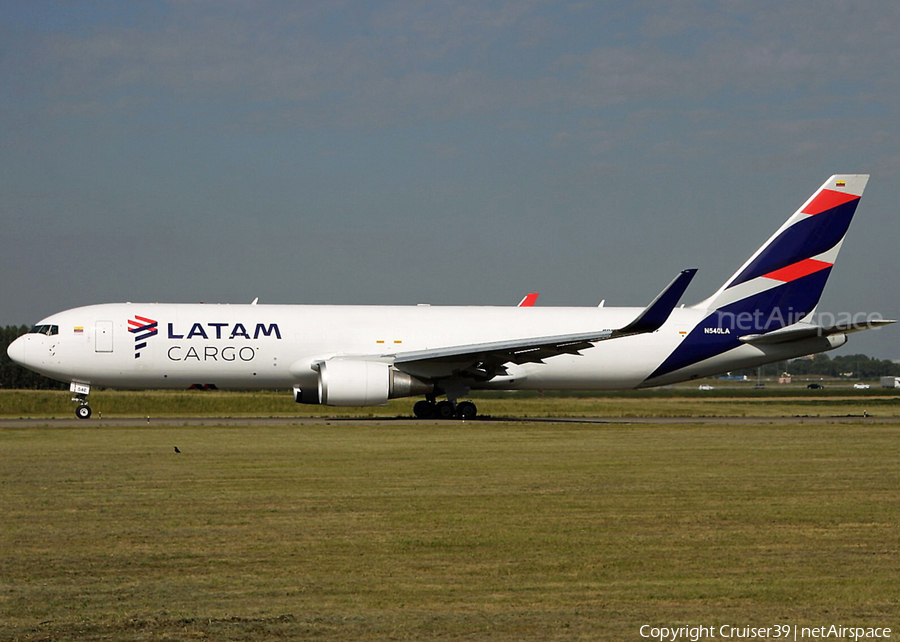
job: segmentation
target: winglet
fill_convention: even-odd
[[[683,295],[698,269],[688,269],[682,271],[641,313],[637,318],[624,327],[615,331],[613,337],[625,335],[654,332],[664,324]]]

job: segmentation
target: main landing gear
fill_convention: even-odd
[[[70,391],[76,394],[72,399],[73,402],[77,402],[79,405],[76,409],[75,414],[78,419],[86,419],[90,418],[92,411],[88,403],[88,396],[90,389],[90,385],[74,382],[70,384]]]
[[[474,419],[477,415],[477,407],[473,402],[469,401],[457,402],[449,400],[437,402],[433,399],[420,400],[414,405],[413,410],[416,417],[420,419],[452,419],[469,420]]]

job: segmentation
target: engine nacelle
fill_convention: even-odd
[[[385,405],[388,399],[432,393],[433,385],[395,369],[389,364],[371,361],[339,359],[321,362],[318,366],[318,384],[316,389],[293,388],[296,403],[317,404],[336,406],[352,406]]]

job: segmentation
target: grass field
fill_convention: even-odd
[[[823,625],[900,626],[900,465],[900,424],[870,424],[864,420],[846,425],[754,423],[603,425],[543,423],[347,421],[290,426],[200,427],[137,422],[132,426],[0,428],[0,639],[61,640],[336,639],[640,640],[640,625]]]
[[[900,416],[900,395],[880,388],[858,391],[848,386],[823,390],[807,390],[803,387],[773,390],[731,389],[700,391],[693,387],[682,388],[569,396],[555,394],[543,396],[533,393],[483,393],[473,396],[481,414],[497,417],[772,417],[798,416],[827,417],[853,415]],[[342,408],[295,404],[290,391],[272,392],[149,391],[136,392],[101,390],[91,393],[91,404],[95,414],[91,421],[98,421],[101,415],[108,418],[133,417],[173,418],[178,417],[385,417],[412,416],[413,399],[397,399],[382,407]],[[69,392],[0,390],[0,417],[72,418],[75,408]]]

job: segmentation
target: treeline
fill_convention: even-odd
[[[900,376],[900,364],[888,360],[876,359],[862,354],[844,355],[832,357],[824,353],[819,353],[811,359],[797,359],[790,361],[784,361],[762,366],[762,376],[775,376],[785,373],[800,377],[806,376],[851,377],[855,379],[873,379],[883,376]],[[752,378],[757,375],[757,370],[753,368],[733,372],[734,375],[746,375]]]
[[[7,389],[68,389],[68,384],[49,379],[20,366],[12,362],[7,355],[7,348],[15,339],[28,331],[28,326],[10,326],[0,327],[0,387]]]
[[[795,360],[789,363],[788,372],[800,376],[808,374],[835,376],[850,376],[854,378],[867,379],[877,378],[883,376],[900,376],[900,364],[887,360],[875,359],[862,354],[836,356],[832,359],[826,354],[818,354],[812,359]]]

